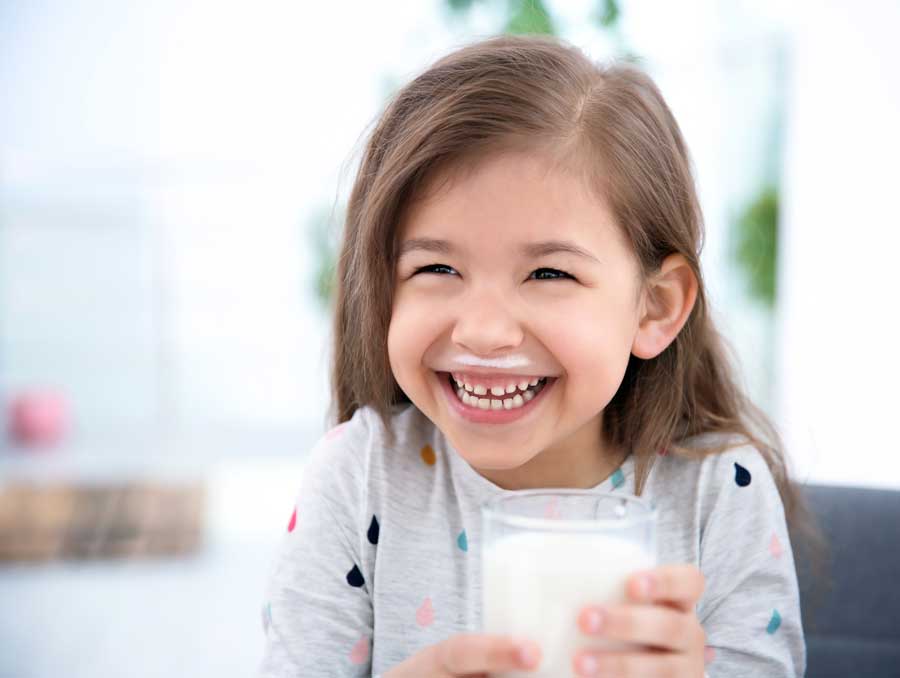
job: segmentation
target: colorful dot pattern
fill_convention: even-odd
[[[287,528],[288,532],[293,532],[296,526],[297,518],[297,510],[295,507],[292,514]]]
[[[369,659],[370,640],[367,636],[363,636],[354,644],[350,652],[349,658],[351,663],[355,665],[360,665],[365,663]]]
[[[624,485],[625,481],[625,477],[623,472],[621,468],[619,468],[610,476],[611,485],[613,489],[617,489]]]
[[[734,464],[735,470],[735,483],[740,487],[746,487],[750,485],[752,480],[752,477],[750,473],[746,468],[735,462]]]
[[[431,598],[426,597],[422,604],[416,612],[416,623],[422,627],[428,627],[434,623],[435,613]]]
[[[268,631],[272,624],[272,620],[271,603],[267,602],[262,609],[262,622],[264,634],[268,635]]]
[[[426,444],[420,451],[420,455],[422,459],[427,465],[431,466],[435,465],[436,461],[436,455],[432,447]]]

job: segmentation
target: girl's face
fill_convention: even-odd
[[[407,396],[438,427],[473,468],[503,487],[544,486],[547,482],[590,485],[585,475],[599,470],[597,460],[617,453],[602,447],[602,412],[620,386],[638,328],[644,301],[638,263],[607,208],[577,177],[555,169],[537,154],[509,153],[486,159],[469,174],[457,176],[439,190],[412,205],[401,224],[388,349],[392,373]],[[458,354],[485,359],[526,356],[533,368],[456,367],[451,374],[476,391],[461,402],[445,360]],[[520,388],[501,396],[490,388],[542,378],[549,377],[538,394],[526,401]],[[583,250],[583,254],[544,246],[551,241]],[[501,400],[482,410],[476,400]]]

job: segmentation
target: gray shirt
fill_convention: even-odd
[[[266,644],[260,677],[370,676],[384,673],[413,654],[456,633],[481,630],[480,548],[481,503],[509,493],[478,474],[454,449],[440,431],[413,405],[394,410],[396,445],[388,448],[381,420],[370,407],[357,410],[351,420],[328,432],[315,446],[299,480],[299,492],[283,541],[272,565],[262,612]],[[658,562],[696,564],[705,575],[706,589],[696,611],[715,656],[706,671],[711,678],[803,676],[805,659],[796,574],[781,501],[766,463],[755,449],[745,446],[695,461],[668,455],[658,455],[642,494],[658,506]],[[630,456],[618,470],[594,489],[634,494],[634,468]]]

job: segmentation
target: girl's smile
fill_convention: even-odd
[[[537,408],[557,380],[551,377],[512,377],[480,376],[474,373],[459,373],[453,374],[441,372],[436,373],[447,401],[454,412],[467,421],[478,424],[506,424],[521,420]]]

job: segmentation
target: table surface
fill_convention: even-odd
[[[74,561],[0,566],[0,678],[172,678],[176,676],[214,676],[218,678],[244,678],[255,675],[264,648],[261,612],[267,573],[289,519],[303,459],[282,457],[232,458],[220,461],[203,473],[207,483],[207,524],[204,548],[193,556],[174,559],[119,561]]]

